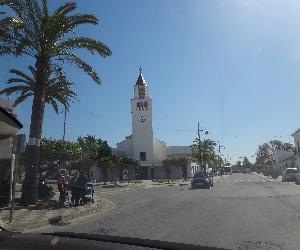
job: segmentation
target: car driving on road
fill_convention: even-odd
[[[213,187],[213,177],[208,174],[210,173],[204,172],[198,172],[192,177],[191,182],[191,187],[192,189],[202,187],[209,188]]]

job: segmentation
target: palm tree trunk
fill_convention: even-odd
[[[38,183],[37,176],[39,172],[39,168],[40,162],[39,158],[40,148],[40,141],[42,133],[42,129],[44,113],[45,103],[45,83],[47,82],[49,75],[49,59],[43,57],[37,58],[36,66],[37,70],[35,91],[33,100],[32,109],[30,129],[29,139],[26,150],[25,177],[22,188],[22,192],[21,201],[23,205],[35,204],[37,200],[37,189]]]

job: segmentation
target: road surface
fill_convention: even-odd
[[[48,230],[57,231],[68,231],[94,233],[144,238],[221,247],[237,250],[239,245],[248,244],[256,244],[260,241],[265,244],[282,247],[269,249],[299,249],[300,243],[300,186],[293,183],[282,183],[278,181],[268,181],[253,174],[235,174],[225,176],[211,189],[203,189],[191,190],[189,186],[161,186],[148,189],[116,190],[107,190],[96,194],[115,203],[115,208],[104,214],[95,215],[63,227],[55,227]]]

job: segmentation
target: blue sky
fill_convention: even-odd
[[[85,26],[78,30],[78,33],[96,38],[104,42],[111,48],[113,55],[106,59],[82,53],[83,57],[99,71],[103,83],[99,86],[75,68],[66,67],[72,81],[76,83],[76,90],[79,94],[80,101],[73,104],[68,115],[67,138],[74,141],[80,135],[92,134],[107,140],[113,146],[131,132],[130,100],[133,94],[133,85],[137,79],[139,66],[141,65],[153,99],[153,126],[155,137],[163,140],[169,145],[190,145],[196,135],[197,122],[210,131],[208,138],[219,140],[226,148],[223,153],[235,161],[235,157],[254,154],[259,144],[272,139],[279,139],[289,142],[291,133],[300,126],[300,110],[298,110],[300,97],[300,2],[295,0],[284,1],[266,0],[150,0],[145,1],[135,0],[122,1],[112,0],[77,1],[80,12],[95,13],[102,22],[99,27]],[[63,117],[47,107],[45,115],[43,136],[61,139],[63,130]],[[4,84],[9,77],[8,69],[14,67],[22,69],[32,62],[30,58],[2,57],[0,61],[0,81]],[[28,100],[17,108],[18,117],[24,125],[23,131],[28,135],[32,100]],[[50,7],[58,6],[62,1],[52,0]]]

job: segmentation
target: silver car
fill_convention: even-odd
[[[297,168],[288,168],[284,170],[282,176],[282,182],[290,181],[294,182],[292,181],[296,181],[296,175],[298,172]]]

